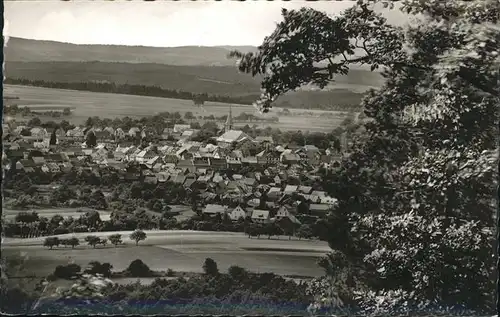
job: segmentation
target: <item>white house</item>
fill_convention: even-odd
[[[122,128],[118,128],[114,131],[114,135],[116,139],[124,139],[126,135],[126,134],[123,130]]]
[[[241,218],[246,218],[246,217],[251,215],[252,214],[239,206],[238,206],[232,210],[232,211],[228,213],[228,215],[232,221],[237,221]]]
[[[269,212],[268,210],[264,210],[254,209],[251,216],[252,221],[258,223],[269,223],[270,221],[270,217]]]
[[[253,141],[250,136],[247,135],[247,134],[240,130],[229,130],[223,134],[219,137],[217,139],[218,144],[222,146],[231,144],[231,143],[235,142],[239,143],[245,140],[248,140]]]
[[[155,157],[156,155],[155,151],[153,151],[149,149],[145,149],[145,150],[140,151],[136,156],[135,160],[139,162],[144,163],[151,159]]]
[[[203,214],[213,215],[220,214],[222,215],[227,212],[225,211],[227,210],[225,206],[214,204],[207,204],[203,210]]]
[[[301,224],[301,223],[285,206],[281,206],[277,212],[276,215],[276,219],[279,220],[286,218],[290,219],[293,223],[297,224]]]
[[[35,137],[38,139],[44,139],[49,137],[49,135],[45,128],[35,127],[30,130],[31,134],[31,136]]]

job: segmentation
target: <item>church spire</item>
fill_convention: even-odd
[[[231,103],[229,106],[229,113],[227,117],[227,119],[225,125],[225,132],[229,131],[233,129],[232,109]]]

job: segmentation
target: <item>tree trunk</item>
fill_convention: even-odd
[[[138,246],[138,242],[140,241],[136,241],[136,246]]]

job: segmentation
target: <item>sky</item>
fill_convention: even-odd
[[[79,44],[100,44],[133,45],[164,47],[184,46],[251,45],[260,45],[265,37],[273,31],[277,22],[281,21],[281,8],[296,9],[306,6],[334,15],[353,5],[353,1],[323,1],[317,2],[293,1],[286,2],[248,1],[244,2],[228,1],[182,1],[178,2],[166,1],[145,2],[141,1],[118,1],[114,2],[82,0],[65,1],[45,0],[4,1],[4,35],[9,36],[43,40],[49,40]],[[393,10],[386,15],[390,22],[398,24],[407,18],[398,11]]]

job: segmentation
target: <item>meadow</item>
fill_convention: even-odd
[[[7,257],[17,255],[23,255],[27,260],[25,266],[26,271],[39,276],[51,274],[56,265],[63,264],[73,261],[82,266],[86,266],[92,260],[111,263],[116,271],[124,270],[132,260],[141,259],[154,270],[165,271],[169,268],[179,272],[202,272],[201,263],[208,257],[212,258],[217,262],[220,269],[225,270],[232,265],[238,265],[256,272],[273,272],[277,274],[303,276],[318,276],[322,274],[322,270],[316,263],[319,257],[328,251],[327,243],[316,241],[290,241],[284,237],[278,239],[256,238],[250,239],[243,234],[237,233],[182,231],[147,231],[148,238],[137,245],[127,237],[130,232],[123,232],[124,245],[116,247],[110,246],[93,248],[86,245],[81,241],[81,245],[74,249],[61,247],[50,250],[41,246],[44,238],[16,239],[7,239],[2,248],[2,256]],[[82,239],[87,233],[77,233],[77,237]],[[94,233],[99,236],[105,236],[114,233]]]
[[[110,118],[130,116],[135,117],[154,115],[163,112],[179,112],[183,114],[190,111],[196,116],[207,116],[212,115],[219,117],[228,114],[230,104],[211,102],[206,102],[203,107],[195,106],[191,100],[187,100],[140,96],[65,90],[36,87],[4,85],[4,97],[19,97],[19,99],[8,100],[10,104],[16,104],[20,106],[28,106],[33,109],[55,110],[67,107],[72,110],[71,116],[62,118],[76,124],[83,124],[89,116],[97,116],[103,118]],[[344,112],[302,109],[289,109],[291,113],[311,112],[315,116],[294,116],[280,117],[279,123],[265,123],[259,122],[254,124],[260,127],[270,126],[284,130],[299,130],[315,132],[329,132],[340,125],[345,116]],[[233,116],[237,116],[242,113],[251,113],[261,116],[274,116],[283,109],[279,108],[273,109],[269,114],[261,115],[254,107],[247,105],[231,104]],[[47,120],[54,120],[54,118],[43,118]],[[235,125],[244,126],[247,123]],[[322,114],[330,114],[323,117]]]
[[[49,219],[56,215],[60,215],[64,218],[72,217],[76,219],[80,217],[88,209],[82,208],[55,208],[51,209],[38,209],[26,210],[27,212],[36,211],[40,217],[45,217]],[[2,211],[2,216],[4,216],[6,220],[14,220],[16,216],[22,210],[17,210],[4,208]],[[106,221],[110,219],[110,212],[108,211],[98,210],[101,220]],[[79,210],[83,210],[83,212],[77,211]]]

